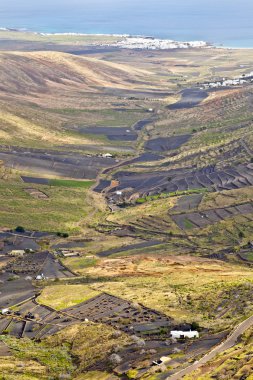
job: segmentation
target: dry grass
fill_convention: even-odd
[[[115,380],[120,379],[114,375],[105,372],[97,371],[89,371],[89,372],[85,374],[81,374],[73,379],[76,380],[111,380]]]
[[[59,131],[47,128],[41,124],[34,123],[26,119],[7,112],[0,112],[0,123],[2,130],[0,134],[0,138],[6,141],[6,143],[13,144],[13,139],[14,135],[19,136],[19,139],[24,141],[24,145],[27,145],[27,140],[32,144],[39,140],[41,145],[46,147],[47,145],[70,144],[80,144],[80,137],[74,137],[69,134],[65,133],[65,134]],[[82,144],[92,144],[93,142],[83,137],[81,140]]]
[[[40,296],[39,295],[38,301],[43,304],[50,306],[58,310],[64,309],[85,301],[101,293],[88,287],[85,287],[81,285],[55,285],[53,286],[49,286],[45,288]]]
[[[253,271],[248,268],[219,261],[205,259],[188,256],[141,256],[100,260],[95,267],[86,268],[86,274],[94,278],[94,283],[90,285],[69,285],[59,288],[63,293],[55,292],[55,287],[46,288],[39,299],[53,307],[58,305],[58,300],[64,299],[65,304],[74,304],[79,302],[75,297],[75,292],[77,288],[80,295],[93,294],[92,291],[109,293],[163,312],[179,321],[198,321],[201,325],[218,330],[229,326],[243,316],[252,313],[252,304],[248,303],[238,310],[228,318],[226,310],[234,307],[242,301],[247,301],[248,293],[252,285],[246,285],[253,283]],[[224,316],[218,317],[219,304],[225,303],[220,312],[224,311]],[[97,277],[108,277],[108,281],[96,282]],[[238,294],[241,294],[243,288],[244,296],[238,301]],[[233,303],[236,298],[237,302]]]
[[[93,324],[85,324],[81,325],[75,325],[65,329],[62,332],[58,333],[54,336],[47,339],[47,343],[56,347],[65,343],[69,344],[71,347],[71,353],[80,360],[79,361],[78,372],[80,373],[85,371],[89,367],[90,367],[98,361],[102,361],[107,360],[112,350],[112,348],[118,345],[122,347],[130,342],[130,338],[124,334],[116,337],[114,334],[115,330],[111,327],[105,325]]]
[[[48,377],[46,368],[40,364],[35,360],[26,361],[12,357],[0,357],[0,379],[3,380],[7,379],[10,380],[46,380]]]
[[[230,349],[219,355],[196,371],[187,376],[185,376],[185,380],[210,380],[214,378],[218,380],[228,380],[233,379],[237,380],[242,379],[251,380],[253,379],[252,372],[252,368],[253,362],[252,358],[253,340],[253,332],[251,327],[243,336],[241,342]]]
[[[207,209],[216,208],[229,207],[235,205],[233,204],[238,204],[241,202],[249,202],[253,200],[253,186],[243,188],[234,190],[224,191],[217,193],[211,193],[205,194],[204,198],[203,198],[201,203],[199,206],[199,210],[203,210]]]
[[[176,203],[176,197],[174,198],[166,198],[152,201],[152,202],[147,203],[134,206],[136,207],[123,209],[116,213],[110,214],[107,218],[107,220],[112,222],[124,224],[137,219],[144,216],[151,215],[161,216],[163,214],[167,213],[169,209],[173,207]]]
[[[74,234],[82,230],[82,222],[93,212],[95,217],[96,213],[99,212],[98,208],[94,210],[91,204],[87,189],[41,186],[32,186],[44,193],[49,197],[47,200],[33,198],[24,190],[28,186],[16,178],[6,181],[0,180],[0,194],[2,202],[0,213],[1,225],[7,227],[14,228],[18,225],[24,226],[24,228],[32,230],[49,231],[57,232],[58,231],[70,231]],[[69,212],[71,206],[71,215]]]
[[[136,88],[141,85],[142,80],[148,87],[151,83],[144,81],[147,76],[153,74],[145,70],[138,69],[132,66],[103,61],[98,59],[86,57],[78,57],[73,55],[57,52],[47,52],[5,53],[0,53],[0,66],[1,72],[0,76],[1,82],[1,90],[7,93],[16,93],[20,94],[39,93],[56,89],[64,88],[66,85],[70,89],[78,89],[85,91],[98,92],[94,87],[126,88],[127,89]],[[15,73],[15,81],[13,74]]]

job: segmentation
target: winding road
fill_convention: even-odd
[[[217,355],[222,353],[232,347],[236,344],[239,337],[248,329],[252,326],[253,326],[253,315],[238,325],[233,331],[227,338],[225,341],[224,341],[219,345],[213,349],[198,361],[194,362],[193,364],[170,376],[165,379],[168,380],[177,380],[181,379],[185,376],[196,370],[202,366],[204,364],[211,360]]]

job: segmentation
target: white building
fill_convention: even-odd
[[[156,360],[152,362],[154,364],[152,365],[156,365],[160,366],[164,364],[165,366],[170,360],[171,362],[171,358],[166,356],[161,357],[159,360]]]
[[[9,313],[10,312],[8,308],[5,308],[1,310],[1,314],[4,315]]]
[[[116,42],[111,44],[103,44],[100,46],[108,46],[119,47],[125,49],[139,49],[156,50],[160,50],[180,48],[185,48],[183,49],[192,48],[206,48],[211,46],[207,42],[203,41],[191,41],[187,42],[185,41],[163,40],[150,37],[135,36],[135,37],[131,36],[127,36],[127,37],[120,39]]]
[[[195,338],[199,338],[199,332],[197,331],[186,331],[174,330],[176,331],[171,331],[171,334],[172,338],[179,339],[188,338],[190,339]]]
[[[42,272],[41,274],[37,275],[35,279],[39,281],[46,280],[46,278]]]
[[[23,257],[25,254],[25,250],[13,250],[10,252],[10,256],[16,256]]]

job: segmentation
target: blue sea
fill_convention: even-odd
[[[0,0],[0,27],[5,27],[52,33],[87,33],[147,35],[162,38],[166,38],[181,41],[204,40],[218,45],[222,44],[228,47],[253,47],[253,0],[247,0]]]

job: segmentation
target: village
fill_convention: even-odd
[[[199,48],[207,48],[211,46],[210,44],[204,41],[195,41],[183,42],[171,40],[162,39],[158,39],[153,37],[137,36],[127,36],[114,43],[101,45],[99,46],[108,46],[120,48],[125,49],[134,49],[157,50],[180,49]]]
[[[207,90],[208,89],[216,89],[226,87],[235,86],[239,86],[247,84],[253,83],[253,72],[248,73],[250,74],[244,74],[238,77],[233,79],[223,78],[223,79],[211,82],[203,83],[200,88],[200,89],[204,90],[203,89]]]

